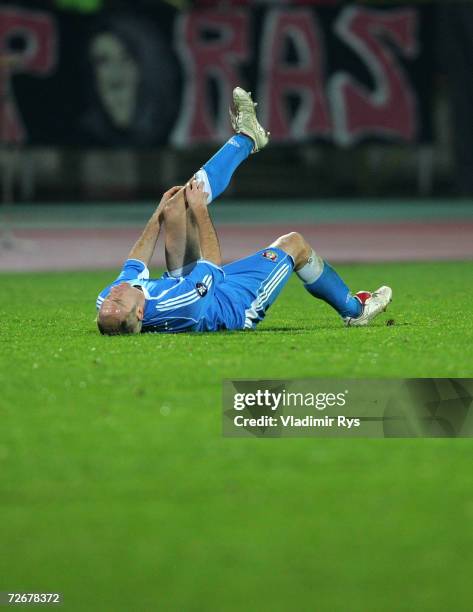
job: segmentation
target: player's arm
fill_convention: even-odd
[[[165,192],[158,206],[145,227],[142,234],[134,245],[129,254],[127,259],[134,259],[142,261],[147,266],[148,266],[154,252],[161,228],[161,218],[164,205],[183,188],[179,186],[176,186]]]
[[[208,211],[207,200],[207,195],[204,191],[204,183],[193,180],[186,186],[185,192],[186,200],[189,207],[192,211],[198,229],[201,253],[204,259],[219,266],[221,265],[221,253],[217,235]]]

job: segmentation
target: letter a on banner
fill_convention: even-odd
[[[324,44],[316,13],[308,10],[273,10],[266,15],[262,40],[260,80],[261,84],[258,90],[258,97],[260,101],[262,122],[269,130],[274,141],[281,141],[319,136],[329,136],[331,131],[331,121],[324,89]],[[300,102],[291,117],[288,107],[288,95],[294,96]],[[287,55],[289,45],[293,52],[293,58],[289,63]]]

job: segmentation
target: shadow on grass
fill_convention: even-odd
[[[333,330],[338,329],[339,326],[331,325],[329,326],[308,326],[286,327],[271,326],[269,327],[260,328],[254,331],[258,334],[265,333],[290,333],[294,334],[326,330]]]
[[[148,332],[131,337],[158,336],[162,337],[165,336],[169,337],[184,336],[204,337],[215,336],[246,336],[249,334],[254,334],[258,335],[271,333],[288,334],[303,334],[308,332],[327,331],[339,331],[347,328],[337,322],[332,324],[285,326],[272,325],[270,326],[258,327],[254,330],[222,330],[215,332],[196,332],[192,331],[173,333],[152,333]],[[414,325],[408,322],[392,323],[385,322],[381,323],[378,322],[373,325],[366,326],[372,328],[378,328],[386,326],[399,327],[411,327]],[[89,329],[84,333],[89,336],[102,337],[109,337],[103,336],[97,330]],[[355,329],[365,329],[364,327],[360,328],[354,327],[349,330],[351,331]],[[115,338],[120,336],[111,336]]]

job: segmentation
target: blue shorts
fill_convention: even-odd
[[[294,269],[294,263],[292,257],[280,249],[273,247],[268,247],[250,256],[223,266],[225,274],[225,280],[217,286],[216,291],[217,296],[227,298],[227,309],[230,308],[235,314],[234,320],[230,317],[232,312],[228,312],[228,329],[254,329],[259,322],[264,318],[266,312],[274,302],[289,279]]]

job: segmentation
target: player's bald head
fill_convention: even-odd
[[[97,324],[100,334],[107,335],[135,334],[141,332],[141,321],[138,319],[135,305],[130,312],[122,312],[118,313],[109,311],[105,308],[102,307],[97,316]]]
[[[104,300],[98,313],[97,320],[98,328],[101,334],[106,335],[136,334],[141,331],[143,315],[144,296],[142,292],[124,282],[118,286],[112,288],[108,297]]]

